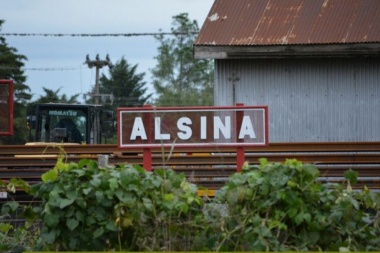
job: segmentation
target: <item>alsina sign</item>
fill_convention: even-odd
[[[238,147],[251,146],[263,146],[268,145],[268,110],[267,106],[248,106],[239,105],[227,107],[161,107],[157,108],[149,106],[145,106],[141,108],[118,108],[118,144],[119,148],[137,147],[150,148],[171,147],[174,145],[177,147],[201,147],[224,146],[234,146]]]

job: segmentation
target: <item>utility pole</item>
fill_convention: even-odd
[[[99,71],[102,67],[107,66],[110,68],[114,67],[113,66],[112,62],[111,62],[108,54],[107,53],[106,60],[100,60],[99,56],[97,53],[95,60],[90,60],[89,55],[87,54],[85,63],[83,64],[87,64],[89,68],[95,67],[96,69],[96,73],[95,90],[95,94],[92,94],[93,97],[95,97],[95,104],[99,104],[99,96],[100,98],[101,94],[99,94]]]
[[[233,100],[232,105],[235,106],[236,104],[236,81],[237,83],[240,79],[237,75],[236,77],[235,71],[233,71],[232,75],[233,76],[228,78],[228,81],[232,82],[232,94]]]

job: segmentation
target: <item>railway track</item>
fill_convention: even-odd
[[[245,148],[245,159],[252,165],[257,164],[260,158],[266,158],[271,162],[282,162],[288,159],[293,158],[306,163],[311,163],[320,169],[321,176],[319,180],[325,182],[342,182],[344,171],[351,168],[359,173],[359,179],[356,188],[361,189],[364,185],[373,190],[380,191],[380,142],[337,142],[335,143],[272,143],[266,147],[257,147]],[[55,166],[58,155],[64,151],[66,162],[77,162],[82,159],[92,159],[97,160],[100,155],[107,155],[109,164],[131,163],[143,165],[143,149],[118,149],[116,145],[66,145],[62,148],[45,145],[18,145],[6,146],[2,145],[0,149],[0,179],[6,180],[15,177],[23,179],[32,184],[40,181],[40,175]],[[189,181],[213,190],[219,189],[226,181],[230,175],[236,172],[236,149],[223,147],[225,148],[181,148],[152,150],[152,169],[164,167],[173,169],[178,172],[184,173]]]

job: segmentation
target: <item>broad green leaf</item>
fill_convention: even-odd
[[[262,184],[260,190],[261,188],[261,193],[263,196],[267,196],[270,192],[270,186],[269,184],[265,182],[265,183]]]
[[[289,187],[294,188],[298,186],[299,185],[295,182],[291,180],[288,180],[287,184]]]
[[[192,204],[194,202],[195,198],[193,196],[189,196],[187,199],[187,203],[190,204]]]
[[[112,191],[114,191],[119,187],[118,183],[118,179],[116,178],[111,178],[107,181],[109,182],[109,186]]]
[[[187,203],[181,202],[177,205],[177,209],[178,207],[181,211],[182,212],[186,214],[187,213],[189,209],[189,205],[185,204]]]
[[[81,222],[84,222],[85,218],[85,216],[83,212],[79,210],[77,210],[75,214],[76,219]]]
[[[114,221],[111,221],[107,223],[106,228],[106,229],[110,231],[117,232],[118,230],[118,228],[116,226]]]
[[[0,223],[0,232],[3,233],[7,234],[12,228],[13,230],[13,226],[11,224],[5,223]]]
[[[154,174],[158,175],[162,178],[166,178],[167,177],[166,174],[166,169],[159,168],[159,169],[154,170]]]
[[[157,188],[161,186],[163,179],[158,177],[154,177],[150,182],[152,184]]]
[[[59,195],[58,194],[54,194],[57,192],[53,191],[49,194],[48,202],[47,203],[52,207],[59,207],[61,203],[61,199]]]
[[[94,217],[92,216],[87,216],[86,219],[86,225],[90,226],[96,223],[96,221]]]
[[[86,171],[82,169],[74,169],[72,170],[71,171],[71,172],[77,174],[78,177],[80,177],[86,174]]]
[[[350,198],[350,201],[353,206],[356,210],[359,210],[360,206],[358,201],[356,199],[352,198]]]
[[[269,220],[268,224],[269,228],[269,229],[276,228],[285,230],[287,227],[285,223],[284,225],[281,221],[277,220]]]
[[[86,200],[81,197],[80,197],[75,200],[75,204],[79,206],[78,207],[82,208],[86,208],[87,207],[87,203],[88,203]]]
[[[56,240],[57,236],[57,230],[50,230],[49,232],[43,233],[42,232],[41,236],[48,244],[51,244]]]
[[[286,165],[287,165],[293,168],[300,168],[298,167],[302,166],[302,162],[295,159],[286,159],[285,164]]]
[[[238,174],[234,174],[231,179],[230,182],[237,186],[240,185],[244,184],[246,181],[245,175],[244,175],[240,173],[236,173]]]
[[[341,219],[343,214],[342,211],[334,211],[330,214],[329,218],[333,220],[335,222],[339,222]]]
[[[91,192],[93,188],[89,187],[87,188],[85,188],[82,190],[83,194],[87,195]]]
[[[367,216],[362,217],[361,219],[364,223],[368,224],[371,224],[373,222],[371,218],[367,215]]]
[[[22,189],[24,191],[29,191],[31,187],[30,187],[29,183],[22,179],[16,178],[12,178],[8,181],[18,188]]]
[[[59,203],[59,207],[62,209],[72,204],[75,200],[76,199],[62,199],[64,198],[60,199]]]
[[[145,175],[147,171],[141,166],[137,164],[133,165],[132,164],[133,169],[139,173],[139,174],[144,175]]]
[[[119,179],[121,178],[121,172],[113,170],[111,172],[110,170],[110,175],[112,178]]]
[[[303,218],[305,221],[305,222],[310,223],[311,219],[311,215],[308,213],[304,213]]]
[[[75,207],[71,206],[71,207],[66,209],[65,212],[65,218],[67,219],[73,216],[75,211]]]
[[[88,165],[92,164],[92,161],[88,159],[81,159],[78,163],[78,167],[81,168],[87,167]]]
[[[100,203],[104,200],[104,195],[102,191],[96,191],[95,194],[97,202]]]
[[[265,158],[260,158],[258,159],[260,164],[260,168],[262,168],[268,165],[269,163],[267,159]]]
[[[72,249],[76,249],[78,246],[79,239],[75,237],[71,236],[69,238],[69,248]]]
[[[18,207],[19,209],[20,204],[18,202],[14,201],[9,201],[2,205],[2,214],[8,214],[9,212],[13,212],[17,210]]]
[[[95,187],[99,187],[101,183],[101,179],[99,177],[100,175],[99,174],[97,175],[92,177],[92,180],[90,180],[90,184]]]
[[[294,220],[297,225],[301,224],[304,219],[304,213],[298,213],[295,217],[295,218]]]
[[[129,204],[130,204],[135,201],[135,198],[131,196],[133,195],[131,194],[129,194],[125,192],[120,188],[115,192],[115,196],[119,199],[119,201],[128,205]]]
[[[74,218],[69,218],[71,219],[67,219],[66,222],[67,227],[72,231],[79,225],[79,221],[78,220]]]
[[[78,193],[77,189],[72,189],[68,191],[66,191],[66,197],[69,199],[75,200],[77,197]]]
[[[47,183],[56,181],[58,176],[58,170],[56,169],[52,169],[48,171],[43,174],[42,174],[41,178],[44,183]]]
[[[27,207],[24,211],[22,215],[22,217],[26,218],[28,222],[29,221],[34,222],[38,217],[39,219],[39,216],[38,211],[37,213],[33,207]]]
[[[52,227],[56,226],[59,222],[59,218],[60,218],[59,214],[55,213],[57,214],[49,214],[44,216],[44,222],[47,226]]]
[[[147,198],[143,198],[143,203],[145,207],[148,211],[152,211],[153,209],[153,204],[151,200]]]
[[[128,185],[131,180],[131,178],[130,173],[129,173],[125,170],[124,170],[120,172],[120,180],[121,184],[125,186],[126,185]]]
[[[191,190],[190,185],[190,183],[188,181],[184,180],[183,180],[180,185],[181,188],[186,192],[190,191]]]
[[[311,164],[306,164],[308,165],[304,165],[304,166],[308,172],[313,178],[317,178],[320,174],[320,173],[317,167]]]
[[[167,193],[169,194],[164,194],[164,201],[171,202],[173,201],[175,197],[173,193]]]
[[[95,230],[93,234],[93,238],[95,239],[103,235],[104,234],[104,230],[103,227],[99,227],[99,228]]]

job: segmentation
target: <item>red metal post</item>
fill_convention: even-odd
[[[143,168],[147,171],[152,171],[152,155],[151,148],[144,148],[143,151]]]
[[[143,168],[147,171],[152,171],[152,149],[148,147],[143,149]],[[148,143],[151,143],[152,141],[152,113],[148,113],[144,114],[144,125],[146,126]],[[150,109],[153,107],[150,105],[144,105],[143,107],[149,110]]]
[[[243,146],[237,146],[237,151],[236,149],[237,155],[237,170],[238,172],[241,171],[245,161],[245,151]],[[242,111],[237,111],[236,114],[236,138],[237,142],[244,142],[244,140],[239,141],[238,137],[239,135],[239,131],[241,127],[244,114],[244,112]],[[245,105],[242,103],[237,103],[236,106],[238,106],[236,107],[243,106]]]
[[[240,172],[244,164],[245,160],[245,152],[244,147],[240,146],[238,147],[237,148],[237,171]]]

